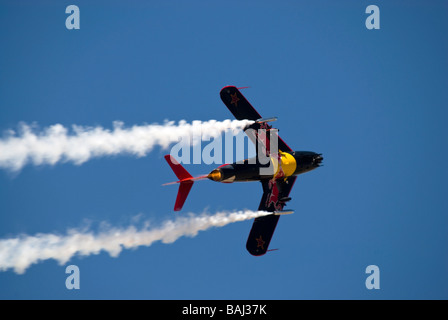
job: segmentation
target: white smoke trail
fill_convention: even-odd
[[[182,137],[192,137],[199,132],[208,138],[216,138],[229,128],[235,134],[253,121],[243,120],[228,120],[220,121],[212,120],[203,122],[194,120],[191,124],[182,119],[177,125],[172,121],[167,121],[163,124],[153,124],[123,128],[123,122],[113,122],[113,130],[109,130],[102,127],[85,127],[72,125],[72,133],[59,123],[43,129],[40,133],[34,132],[33,127],[26,124],[21,124],[18,136],[13,130],[9,130],[7,136],[0,140],[0,168],[18,171],[24,166],[29,163],[36,165],[48,164],[53,165],[59,162],[72,162],[79,165],[95,157],[108,156],[122,154],[130,154],[140,157],[144,156],[156,146],[166,149],[170,144],[179,142]],[[199,143],[195,139],[192,143]]]
[[[12,269],[19,274],[23,274],[30,265],[43,260],[56,259],[62,266],[75,255],[86,256],[93,254],[97,254],[103,250],[107,252],[113,257],[117,257],[123,248],[128,249],[143,246],[149,246],[156,241],[160,241],[164,243],[171,243],[183,236],[195,237],[199,231],[203,231],[213,227],[221,227],[231,223],[250,219],[273,213],[262,211],[254,211],[246,210],[234,212],[219,212],[213,215],[195,215],[191,214],[164,222],[160,227],[149,229],[149,223],[145,223],[144,227],[140,229],[132,225],[126,228],[115,228],[111,227],[96,234],[91,231],[70,229],[66,235],[48,234],[24,235],[14,238],[0,240],[0,271]]]

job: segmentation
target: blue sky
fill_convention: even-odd
[[[447,157],[448,45],[448,7],[445,1],[317,1],[311,2],[287,1],[185,1],[136,1],[131,4],[120,1],[32,2],[0,1],[0,130],[17,129],[19,122],[37,123],[41,129],[54,124],[112,127],[112,121],[119,120],[130,126],[172,120],[233,119],[218,95],[224,85],[251,86],[242,92],[263,117],[277,116],[281,136],[293,149],[323,152],[325,166],[297,178],[289,205],[296,214],[281,217],[270,247],[281,249],[256,259],[244,250],[251,220],[203,231],[193,238],[184,237],[171,244],[156,243],[151,246],[122,251],[116,259],[105,253],[73,258],[64,266],[51,259],[33,265],[21,276],[10,270],[0,272],[0,299],[424,299],[448,299],[447,167],[443,164]],[[184,213],[172,213],[177,187],[160,185],[175,178],[162,156],[168,152],[157,148],[145,157],[123,156],[96,158],[79,166],[69,163],[25,167],[18,173],[0,171],[0,239],[6,239],[21,234],[53,233],[64,234],[69,229],[91,224],[93,229],[104,221],[114,226],[128,226],[137,214],[158,223]],[[260,183],[222,184],[206,181],[194,185],[183,212],[257,209],[262,191]],[[66,265],[77,264],[81,273],[81,290],[66,290]],[[65,29],[65,7],[74,3],[80,8],[80,30]],[[365,29],[365,8],[372,3],[380,8],[380,30]],[[366,267],[373,264],[380,268],[380,290],[365,289]],[[215,165],[186,165],[193,176],[209,172]]]

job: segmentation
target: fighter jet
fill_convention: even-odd
[[[173,156],[166,154],[165,158],[179,180],[172,183],[179,183],[179,189],[174,207],[174,211],[180,211],[195,181],[205,179],[209,179],[216,182],[227,183],[253,181],[261,182],[263,193],[258,210],[272,212],[271,214],[255,218],[247,240],[246,247],[249,253],[255,256],[264,255],[267,251],[279,219],[281,215],[293,213],[293,210],[283,210],[287,202],[292,199],[289,195],[297,176],[320,167],[323,159],[322,154],[309,151],[293,151],[278,135],[278,130],[268,124],[278,118],[262,118],[259,114],[235,86],[226,86],[220,90],[221,99],[237,120],[253,120],[244,130],[251,141],[255,143],[257,156],[230,164],[225,164],[213,170],[207,175],[196,177],[191,176]]]

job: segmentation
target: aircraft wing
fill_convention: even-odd
[[[280,216],[274,214],[256,218],[253,223],[246,245],[247,250],[253,255],[258,256],[262,255],[266,253]],[[263,188],[263,195],[258,210],[273,212],[283,210],[285,203],[282,199],[287,198],[291,190],[296,179],[296,176],[292,176],[286,179],[268,180],[263,180],[261,181]]]
[[[237,120],[258,120],[262,118],[260,115],[235,86],[227,86],[222,88],[220,94],[222,100],[229,110]],[[272,129],[272,126],[265,122],[258,123],[255,123],[249,126],[244,130],[253,143],[257,146],[259,141],[263,147],[264,154],[268,155],[270,154],[269,149],[270,144],[269,141],[269,134],[258,134],[260,129],[266,129],[265,133]],[[278,136],[278,149],[284,152],[287,151],[294,151]],[[247,130],[252,129],[254,130]]]

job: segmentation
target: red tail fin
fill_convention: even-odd
[[[164,156],[169,165],[180,181],[185,179],[192,178],[192,177],[180,164],[175,158],[170,155],[166,155]]]
[[[178,182],[180,183],[178,192],[174,208],[174,211],[179,211],[181,210],[190,191],[194,183],[193,178],[182,166],[175,158],[170,155],[166,155],[165,158],[168,163],[179,180]]]
[[[193,181],[188,181],[186,182],[182,182],[180,183],[178,192],[174,208],[174,211],[179,211],[181,210],[190,191],[193,185]]]

